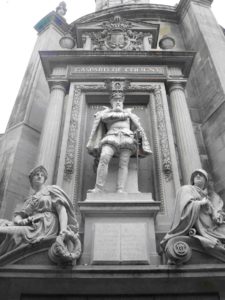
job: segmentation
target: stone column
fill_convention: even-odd
[[[190,176],[194,169],[201,167],[201,162],[199,154],[196,140],[188,108],[184,91],[183,82],[174,82],[170,84],[169,90],[170,94],[170,103],[173,119],[176,136],[179,155],[183,179],[183,183],[185,184],[189,183]]]
[[[44,165],[48,172],[48,183],[51,184],[53,183],[53,178],[56,159],[60,132],[61,122],[62,117],[63,105],[66,90],[65,88],[65,84],[61,82],[56,82],[51,85],[51,91],[49,103],[48,108],[46,113],[45,122],[42,131],[37,162],[37,165]]]

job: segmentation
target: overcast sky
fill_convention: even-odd
[[[0,133],[4,132],[14,103],[27,65],[37,37],[36,31],[32,28],[39,20],[58,6],[60,0],[0,0],[0,9],[1,13],[0,24],[0,31],[1,45],[0,49],[1,59],[1,68],[0,77],[1,87],[0,110]],[[95,0],[64,0],[67,4],[67,10],[66,19],[68,23],[70,23],[78,18],[95,10]],[[213,12],[216,17],[219,24],[225,27],[225,19],[224,15],[225,7],[225,0],[214,0],[212,7]],[[172,5],[176,4],[180,0],[152,0],[151,3]]]

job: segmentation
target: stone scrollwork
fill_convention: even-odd
[[[171,239],[168,243],[165,250],[166,255],[168,259],[168,264],[175,264],[177,265],[187,263],[191,258],[192,254],[192,250],[186,241],[182,241],[182,237],[179,238],[181,239]]]
[[[132,22],[123,19],[117,15],[112,18],[111,20],[102,22],[101,26],[103,29],[102,31],[98,32],[85,33],[86,37],[87,35],[91,38],[93,46],[93,50],[114,50],[119,51],[117,50],[139,51],[144,50],[144,46],[143,41],[145,37],[148,37],[149,46],[151,47],[152,38],[152,34],[149,32],[145,32],[134,30],[132,30],[133,25]]]

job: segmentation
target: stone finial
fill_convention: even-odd
[[[65,15],[67,11],[66,4],[63,0],[62,3],[61,1],[56,9],[56,13],[57,13],[62,16],[64,16]]]

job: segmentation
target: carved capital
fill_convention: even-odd
[[[49,84],[51,93],[54,90],[61,90],[65,93],[66,93],[68,86],[68,82],[66,81],[50,81]]]
[[[181,80],[177,81],[167,81],[168,89],[169,89],[169,93],[170,93],[175,90],[182,90],[184,92],[185,87],[186,83],[186,80]]]

